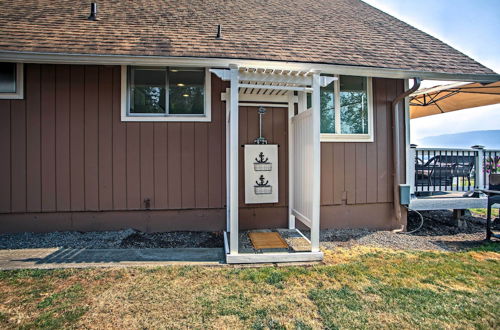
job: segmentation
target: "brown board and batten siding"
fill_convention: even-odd
[[[159,222],[162,215],[152,211],[144,213],[147,205],[152,210],[176,210],[175,214],[165,215],[165,222],[174,217],[173,223],[178,226],[182,223],[182,210],[209,210],[188,215],[186,221],[194,223],[202,229],[224,228],[225,186],[225,107],[219,96],[226,87],[221,80],[213,78],[211,89],[219,97],[212,100],[212,121],[207,123],[156,123],[120,122],[120,66],[41,65],[25,64],[26,79],[24,100],[0,100],[0,153],[2,157],[0,168],[0,211],[3,231],[11,231],[24,226],[8,219],[22,219],[27,222],[25,229],[36,230],[36,221],[43,228],[43,219],[51,218],[52,225],[66,228],[109,228],[126,218],[124,212],[134,211],[138,224],[133,226],[129,221],[123,221],[129,226],[142,229],[150,229],[143,222]],[[108,220],[103,214],[94,214],[103,211],[110,211]],[[208,223],[203,225],[202,214]],[[97,223],[97,219],[103,222],[102,227]]]
[[[392,109],[392,100],[404,91],[404,80],[373,78],[373,107],[374,129],[374,143],[365,143],[341,142],[321,144],[321,172],[322,176],[321,185],[321,224],[322,228],[343,227],[395,228],[396,224],[392,210],[393,194],[393,156]],[[404,148],[404,115],[401,115],[400,133],[402,181],[405,175]]]
[[[0,100],[0,231],[107,230],[131,227],[148,231],[177,230],[220,230],[225,228],[225,103],[220,100],[221,93],[228,85],[212,75],[212,122],[122,122],[120,114],[120,68],[115,66],[48,65],[25,64],[25,98],[21,100]],[[323,228],[352,227],[395,228],[392,211],[392,159],[391,102],[403,89],[403,80],[373,79],[375,133],[375,143],[322,143],[321,223]],[[287,108],[269,108],[264,118],[264,134],[270,142],[279,144],[279,203],[270,205],[244,205],[243,166],[240,163],[240,228],[270,228],[287,226],[288,188],[288,151]],[[240,144],[251,143],[258,135],[257,107],[240,107]],[[240,162],[244,159],[241,147]]]

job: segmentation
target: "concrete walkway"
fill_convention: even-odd
[[[219,265],[225,263],[224,249],[220,248],[165,248],[143,249],[76,249],[54,248],[46,248],[42,249],[34,249],[0,250],[0,270],[17,269],[43,269],[66,268],[111,267],[144,266],[181,265]]]

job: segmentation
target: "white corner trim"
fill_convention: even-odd
[[[128,84],[127,65],[121,65],[121,121],[126,122],[211,122],[211,74],[209,69],[205,67],[205,98],[204,103],[205,111],[205,115],[195,116],[187,115],[187,116],[165,115],[167,116],[159,115],[148,115],[150,116],[132,115],[128,114],[128,103],[129,98],[128,91]]]
[[[128,93],[127,84],[127,66],[125,65],[121,65],[121,116],[121,120],[126,122],[127,118]]]
[[[14,93],[0,93],[0,99],[9,99],[13,100],[20,99],[24,99],[24,64],[22,63],[16,63],[16,92]]]

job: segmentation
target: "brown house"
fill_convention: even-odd
[[[0,1],[0,231],[111,230],[131,227],[145,231],[190,230],[227,230],[229,252],[238,255],[238,229],[295,227],[295,221],[311,228],[312,253],[318,251],[319,228],[361,227],[392,229],[406,225],[406,212],[400,201],[400,185],[407,181],[405,170],[408,144],[408,78],[486,82],[500,80],[496,73],[438,40],[358,0],[255,0],[99,1],[95,15],[90,13],[90,1],[60,0]],[[268,169],[260,173],[248,146],[262,135],[268,142]],[[262,116],[262,134],[259,134],[259,107],[267,110]]]

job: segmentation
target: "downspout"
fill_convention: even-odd
[[[414,82],[413,86],[408,90],[404,92],[395,98],[392,103],[392,110],[393,114],[392,118],[393,140],[393,190],[394,210],[397,222],[400,223],[402,215],[401,212],[399,190],[401,172],[400,169],[400,128],[399,113],[397,110],[398,104],[402,101],[408,96],[417,90],[420,86],[421,82],[421,78],[413,78]]]

